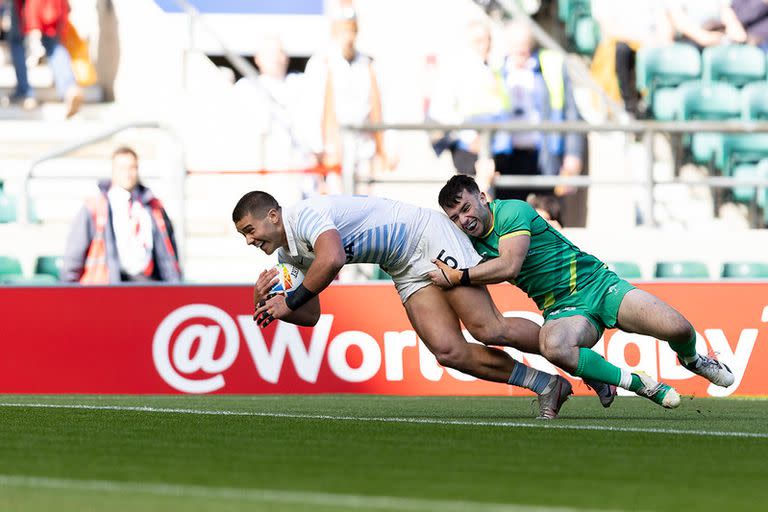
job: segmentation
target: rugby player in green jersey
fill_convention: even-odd
[[[544,314],[544,324],[540,332],[540,351],[549,361],[588,383],[598,381],[623,387],[666,408],[676,408],[680,403],[679,395],[671,386],[657,382],[644,373],[633,373],[615,366],[592,350],[606,328],[617,328],[667,341],[684,367],[717,385],[727,387],[734,383],[734,376],[728,367],[715,359],[695,352],[696,334],[692,326],[681,314],[658,298],[621,279],[597,258],[582,251],[540,217],[530,204],[516,200],[498,200],[489,202],[471,177],[459,174],[450,179],[440,192],[438,201],[450,219],[467,234],[484,261],[471,268],[452,268],[443,261],[435,261],[439,269],[430,273],[431,281],[444,288],[474,284],[488,284],[509,281],[527,294]]]

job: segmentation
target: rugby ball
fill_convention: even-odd
[[[279,263],[274,267],[278,270],[277,281],[270,290],[269,297],[279,294],[289,295],[299,287],[303,281],[304,277],[303,273],[299,268],[287,263]]]

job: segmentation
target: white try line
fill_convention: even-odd
[[[371,422],[415,424],[471,426],[492,427],[509,427],[543,429],[552,429],[664,434],[748,438],[768,438],[768,433],[728,431],[720,431],[631,427],[619,427],[604,425],[563,424],[556,421],[517,422],[503,421],[469,420],[438,418],[382,417],[362,417],[352,416],[246,411],[216,410],[177,408],[165,408],[141,406],[98,405],[37,403],[0,403],[0,407],[86,410],[122,411],[173,414],[183,414],[221,416],[237,416],[317,420]]]
[[[373,496],[350,494],[264,489],[255,489],[224,487],[209,487],[190,485],[141,482],[124,482],[108,480],[85,480],[9,475],[0,475],[0,487],[6,487],[132,494],[144,494],[168,497],[185,497],[223,499],[261,503],[319,506],[338,508],[367,509],[405,511],[422,511],[463,512],[468,510],[482,512],[586,512],[594,509],[584,509],[568,507],[553,507],[466,501],[439,500],[390,496]]]

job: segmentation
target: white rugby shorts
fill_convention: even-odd
[[[440,259],[453,268],[463,268],[475,266],[480,262],[481,258],[474,248],[466,235],[443,213],[431,210],[424,230],[415,251],[406,263],[395,268],[386,270],[392,278],[403,303],[415,292],[431,283],[427,273],[437,268],[431,259]]]

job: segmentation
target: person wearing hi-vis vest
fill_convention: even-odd
[[[99,194],[88,199],[73,222],[64,253],[61,279],[67,282],[78,282],[85,285],[104,285],[125,282],[150,282],[155,281],[178,282],[182,279],[172,225],[161,203],[150,190],[139,182],[137,153],[129,147],[120,147],[112,154],[112,179],[99,183]]]
[[[533,36],[530,25],[523,21],[514,21],[505,28],[506,57],[498,70],[498,79],[506,87],[507,97],[506,120],[528,122],[532,125],[544,122],[576,121],[580,119],[562,54],[545,49],[535,50]],[[533,131],[517,132],[498,132],[492,140],[492,149],[497,174],[506,175],[549,175],[574,176],[582,173],[586,141],[584,135],[576,133],[548,133]],[[530,192],[543,193],[542,189],[504,188],[497,187],[495,196],[500,199],[525,199]],[[572,194],[575,188],[560,186],[549,192],[559,196]]]

